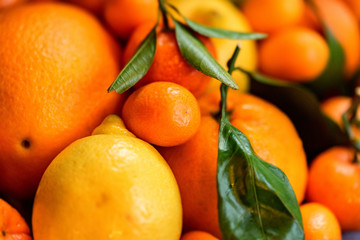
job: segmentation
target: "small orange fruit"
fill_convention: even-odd
[[[159,148],[160,152],[169,164],[179,184],[183,207],[184,227],[185,231],[197,230],[206,231],[219,238],[221,237],[218,219],[216,176],[217,169],[218,139],[219,124],[216,117],[219,113],[220,95],[218,90],[205,94],[198,99],[202,115],[200,127],[194,136],[188,141],[181,145],[168,148]],[[257,97],[247,94],[241,94],[235,91],[229,91],[227,100],[231,123],[248,137],[257,155],[264,160],[277,166],[285,172],[295,192],[298,202],[302,201],[304,197],[307,177],[307,166],[305,153],[300,139],[293,125],[286,115],[273,105]]]
[[[316,202],[324,205],[330,209],[336,216],[340,223],[342,230],[360,230],[360,163],[353,163],[354,157],[355,155],[353,149],[337,146],[329,149],[317,156],[310,166],[307,193],[307,199],[312,202]]]
[[[341,229],[338,221],[335,216],[331,211],[331,210],[324,206],[320,204],[316,203],[307,203],[300,206],[300,211],[301,211],[304,229],[305,236],[305,240],[318,240],[322,239],[337,240],[341,240]]]
[[[0,129],[0,191],[13,197],[26,198],[33,196],[42,175],[48,165],[57,154],[71,142],[81,137],[87,136],[103,119],[107,114],[119,112],[123,100],[123,96],[114,92],[107,94],[107,89],[120,71],[121,50],[117,43],[96,18],[81,9],[67,4],[55,3],[31,3],[0,11],[0,116],[1,120]]]
[[[188,232],[183,235],[182,236],[180,240],[219,240],[219,239],[210,234],[206,232],[200,231],[192,231]]]
[[[103,14],[106,22],[114,31],[120,38],[124,39],[128,39],[137,26],[145,22],[151,22],[155,24],[158,14],[158,0],[109,0],[105,2]]]
[[[304,0],[246,0],[243,6],[243,11],[245,15],[250,22],[254,30],[259,32],[272,33],[279,30],[296,24],[301,18],[303,14],[304,8]]]
[[[11,206],[6,202],[0,198],[0,239],[3,240],[29,240],[33,239],[31,237],[30,230],[27,224],[23,218],[18,212],[16,209]]]
[[[314,2],[317,8],[321,18],[333,33],[335,37],[343,48],[345,55],[345,72],[348,77],[352,76],[356,70],[359,64],[360,60],[360,30],[358,22],[354,14],[344,2],[340,0],[315,0]]]
[[[263,41],[259,49],[259,67],[262,72],[271,76],[294,82],[304,82],[312,80],[320,74],[326,67],[329,57],[329,49],[326,42],[321,35],[312,30],[300,27],[294,27],[276,33]]]
[[[138,89],[129,96],[124,105],[122,114],[126,127],[138,137],[150,143],[160,146],[175,146],[184,143],[195,134],[200,124],[200,110],[196,99],[190,91],[180,85],[170,82],[153,82]]]
[[[207,87],[210,82],[211,78],[200,72],[187,63],[181,54],[177,44],[174,31],[163,31],[158,28],[156,51],[152,65],[147,74],[134,86],[137,87],[142,86],[148,83],[156,81],[170,81],[182,85],[190,91],[196,96],[199,96]],[[138,46],[150,31],[155,24],[147,23],[138,27],[134,32],[129,40],[125,49],[124,58],[124,63],[127,63],[135,52]],[[210,39],[205,37],[199,37],[199,38],[214,57],[215,54],[215,49]]]

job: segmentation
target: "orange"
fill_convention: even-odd
[[[165,32],[158,28],[156,51],[152,65],[146,75],[137,83],[136,87],[144,85],[150,82],[159,81],[170,81],[181,85],[191,91],[195,96],[199,96],[207,87],[210,82],[211,78],[198,71],[187,63],[182,56],[178,47],[174,31]],[[150,31],[155,24],[147,23],[137,28],[129,40],[125,49],[124,58],[124,63],[127,63],[135,52],[138,46]],[[215,55],[215,49],[209,38],[199,37],[212,55]]]
[[[196,132],[200,124],[200,110],[196,99],[190,91],[180,85],[170,82],[153,82],[138,89],[133,93],[129,97],[126,101],[123,108],[122,114],[125,124],[135,135],[144,140],[155,145],[168,147],[178,145],[183,143],[190,139]]]
[[[354,157],[354,151],[348,147],[335,146],[318,155],[314,160],[310,166],[307,193],[307,199],[312,202],[317,202],[326,206],[335,214],[340,223],[342,230],[360,230],[360,167],[359,163],[353,163]]]
[[[151,22],[155,24],[158,14],[158,0],[109,0],[105,2],[103,13],[106,22],[114,31],[120,38],[124,39],[128,39],[137,26],[145,22]]]
[[[358,22],[354,14],[344,2],[340,0],[314,0],[315,4],[317,8],[321,18],[333,33],[335,37],[343,48],[345,55],[345,72],[348,78],[353,75],[356,70],[359,64],[360,58],[360,31],[359,27]]]
[[[326,207],[320,204],[316,203],[307,203],[300,206],[300,210],[302,215],[305,236],[305,240],[318,240],[322,239],[341,240],[341,229],[338,221],[333,213]]]
[[[268,33],[272,33],[281,29],[294,25],[299,22],[303,14],[304,8],[304,0],[246,0],[243,6],[243,12],[249,21],[255,31]]]
[[[6,202],[0,198],[0,240],[32,240],[30,233],[30,230],[28,226],[23,217],[19,214],[17,210],[11,206]]]
[[[168,148],[159,148],[160,152],[168,162],[178,182],[182,199],[185,231],[196,230],[206,231],[219,238],[221,237],[218,221],[216,180],[219,124],[216,120],[219,110],[220,93],[217,91],[201,96],[199,102],[202,115],[200,127],[196,134],[187,142],[179,146]],[[307,167],[305,153],[300,139],[293,125],[286,115],[273,105],[261,99],[251,95],[230,91],[228,97],[228,110],[231,114],[230,121],[248,137],[257,155],[264,160],[277,166],[285,172],[295,192],[298,202],[302,202],[305,192],[307,173]]]
[[[68,5],[57,3],[33,3],[9,9],[0,13],[0,94],[0,118],[2,119],[0,127],[0,168],[2,172],[0,176],[0,192],[17,197],[25,198],[33,196],[42,174],[50,162],[63,148],[76,139],[90,134],[93,129],[110,113],[119,111],[123,101],[122,95],[115,93],[107,94],[107,89],[120,71],[119,61],[121,52],[118,45],[95,18],[82,10]]]
[[[348,4],[349,8],[354,12],[359,22],[360,20],[360,1],[356,0],[344,0],[344,2]]]
[[[5,8],[17,5],[23,3],[27,2],[27,0],[0,0],[0,10],[4,8]]]
[[[200,231],[190,231],[192,232],[188,232],[183,235],[180,240],[219,240],[219,239],[206,232]]]
[[[310,29],[299,27],[293,27],[276,33],[263,41],[259,48],[259,69],[264,73],[271,76],[294,82],[306,82],[312,80],[322,73],[326,66],[329,58],[329,49],[326,42],[321,35]]]
[[[352,102],[352,98],[347,96],[334,96],[325,100],[321,103],[321,109],[324,114],[338,124],[339,127],[344,130],[344,126],[342,118],[342,116],[345,112],[349,110],[350,107]],[[360,136],[360,129],[353,125],[352,130],[354,135],[356,136]],[[360,111],[357,112],[357,116],[359,119],[360,115]]]
[[[69,3],[77,5],[94,13],[99,14],[102,12],[105,4],[106,0],[64,0]]]

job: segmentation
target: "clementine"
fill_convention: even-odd
[[[322,204],[329,208],[336,216],[340,223],[342,230],[360,230],[360,165],[354,161],[354,151],[350,148],[338,146],[335,146],[318,155],[313,161],[310,167],[307,191],[307,199],[310,201]]]
[[[0,12],[0,117],[2,121],[0,128],[0,168],[2,172],[0,176],[0,192],[19,198],[25,198],[33,196],[42,175],[49,163],[63,148],[76,139],[90,134],[93,129],[110,113],[119,111],[123,101],[123,96],[116,93],[107,93],[107,88],[116,77],[120,70],[120,63],[121,51],[118,45],[95,18],[83,10],[72,6],[59,3],[31,3]]]
[[[317,240],[322,239],[341,240],[341,229],[338,221],[335,216],[331,211],[331,210],[324,206],[320,204],[316,203],[307,203],[300,206],[300,210],[302,215],[305,236],[305,240]]]
[[[18,211],[2,199],[0,197],[0,239],[3,240],[31,240],[30,230],[27,224],[24,219],[18,212]]]
[[[128,39],[136,28],[136,27],[145,22],[150,22],[155,24],[158,14],[158,0],[109,0],[105,2],[103,13],[106,22],[114,31],[120,38],[124,39]]]
[[[170,82],[153,82],[138,89],[133,93],[129,97],[126,101],[123,108],[122,114],[126,127],[138,137],[152,144],[166,147],[175,146],[184,143],[195,134],[200,124],[200,110],[196,99],[190,91],[180,85]]]
[[[173,171],[179,185],[183,205],[184,225],[184,231],[199,230],[208,232],[219,238],[221,237],[218,221],[216,177],[217,168],[218,136],[219,124],[216,120],[219,112],[220,95],[218,91],[200,96],[199,102],[202,115],[200,127],[197,132],[190,140],[179,146],[167,148],[159,148],[160,153],[164,156]],[[307,177],[307,169],[305,153],[300,139],[293,125],[286,115],[273,105],[261,99],[251,95],[231,91],[228,95],[228,110],[232,124],[245,134],[249,139],[257,155],[264,160],[277,166],[285,172],[295,192],[298,202],[302,201],[304,197]]]
[[[134,87],[139,87],[151,82],[158,81],[170,81],[182,85],[196,96],[199,96],[207,87],[210,82],[211,78],[200,72],[188,64],[182,56],[178,47],[174,31],[162,31],[160,27],[158,30],[157,39],[156,51],[152,65],[147,73]],[[124,63],[127,63],[135,52],[138,46],[150,31],[155,24],[149,23],[145,23],[136,29],[129,40],[125,49],[124,56]],[[199,37],[199,38],[214,57],[215,54],[215,49],[209,38],[203,37]]]
[[[322,73],[326,66],[329,58],[329,49],[325,40],[320,34],[310,29],[299,27],[293,27],[276,33],[263,41],[259,48],[259,68],[262,72],[271,76],[294,82],[305,82],[313,80]]]

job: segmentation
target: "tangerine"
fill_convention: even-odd
[[[200,124],[200,118],[201,116],[199,106],[196,99],[190,91],[180,85],[170,82],[153,82],[142,87],[136,90],[129,96],[124,105],[122,114],[125,124],[135,135],[144,140],[155,145],[167,147],[182,144],[192,137],[196,132]]]
[[[158,29],[156,51],[152,65],[147,73],[134,87],[139,87],[151,82],[160,81],[170,81],[179,84],[186,88],[197,97],[205,90],[210,82],[211,78],[200,72],[187,63],[181,54],[177,43],[174,31],[162,31],[159,27]],[[127,63],[135,52],[138,46],[154,26],[154,24],[146,23],[136,29],[130,38],[126,46],[124,54],[124,63]],[[199,36],[200,39],[213,56],[215,55],[215,49],[210,39],[208,38]]]
[[[168,148],[159,148],[160,152],[171,167],[179,185],[183,205],[184,231],[198,230],[205,231],[219,238],[221,237],[218,218],[216,176],[217,170],[218,138],[219,124],[216,119],[219,112],[220,96],[219,91],[213,91],[200,97],[199,102],[202,115],[200,127],[194,136],[188,141],[181,145]],[[268,102],[254,96],[233,91],[229,92],[227,102],[231,122],[248,137],[257,155],[266,161],[277,166],[285,172],[295,192],[298,202],[302,201],[304,197],[307,177],[307,166],[305,154],[301,140],[291,122],[284,113]]]

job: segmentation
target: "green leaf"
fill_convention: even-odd
[[[109,92],[114,90],[121,94],[136,84],[147,72],[151,66],[155,55],[156,45],[156,33],[157,23],[154,27],[142,42],[139,46],[137,50],[130,60],[122,70],[116,79],[108,89]]]
[[[272,103],[281,109],[293,122],[302,140],[307,156],[308,160],[312,160],[317,155],[324,150],[332,146],[342,144],[347,144],[348,140],[345,133],[340,128],[337,124],[323,114],[320,107],[320,104],[315,94],[299,84],[294,84],[265,76],[255,72],[251,72],[241,69],[250,79],[250,92]]]
[[[199,71],[211,77],[215,78],[219,80],[228,86],[235,89],[239,88],[237,84],[230,75],[213,57],[207,50],[201,41],[196,38],[184,25],[173,18],[175,25],[175,30],[177,42],[181,53],[185,60],[192,66]]]
[[[264,161],[257,157],[246,136],[232,125],[225,116],[226,106],[225,106],[227,86],[222,85],[221,89],[222,101],[222,115],[219,132],[219,145],[217,179],[219,219],[223,240],[257,239],[287,239],[291,240],[304,239],[304,234],[302,228],[302,220],[298,204],[295,195],[285,174],[278,168]]]
[[[210,27],[203,25],[197,23],[187,18],[179,12],[177,8],[170,4],[168,4],[171,8],[175,10],[186,22],[189,27],[194,31],[200,34],[208,37],[221,38],[229,39],[242,40],[252,40],[263,39],[267,37],[267,35],[262,33],[246,33],[233,31]]]
[[[324,24],[324,30],[327,41],[329,46],[330,54],[328,62],[326,67],[319,77],[312,81],[304,85],[310,88],[318,97],[323,98],[327,94],[329,90],[335,89],[339,89],[343,90],[344,84],[344,76],[345,56],[344,51],[342,47],[334,36],[329,28]]]

